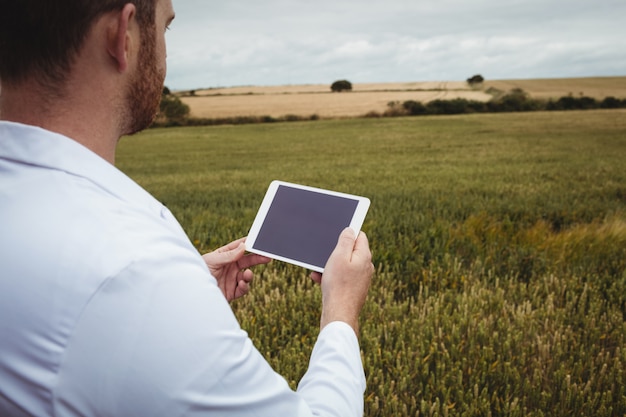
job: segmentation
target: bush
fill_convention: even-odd
[[[524,91],[521,89],[517,88],[512,90],[508,93],[497,99],[489,102],[488,107],[490,111],[499,112],[515,112],[540,110],[544,107],[540,101],[533,99]]]
[[[170,94],[168,95],[163,95],[160,104],[159,111],[160,115],[159,119],[165,119],[166,122],[180,124],[188,117],[190,110],[189,106],[185,104],[176,96]]]
[[[622,104],[620,100],[612,96],[608,96],[610,97],[606,97],[600,104],[600,108],[618,108],[622,107]]]
[[[388,117],[392,117],[405,116],[408,114],[407,111],[403,105],[400,101],[391,101],[387,103],[387,108],[383,114],[383,116]]]
[[[570,93],[570,95],[559,98],[556,102],[550,102],[548,105],[548,110],[585,110],[599,108],[600,106],[597,101],[593,98],[584,96],[578,97],[573,97]]]
[[[395,101],[388,103],[388,108],[382,115],[391,117],[411,115],[437,115],[494,112],[519,112],[553,110],[582,110],[603,108],[603,109],[626,108],[626,99],[622,100],[614,97],[607,97],[601,101],[585,96],[575,97],[571,95],[560,98],[556,101],[551,100],[547,101],[531,98],[523,89],[515,88],[507,93],[495,95],[491,101],[485,102],[460,98],[452,99],[437,99],[426,104],[413,100],[408,100],[402,103]]]
[[[472,86],[473,86],[477,84],[481,84],[484,82],[484,78],[479,74],[477,74],[471,77],[466,80],[469,85]]]
[[[427,114],[428,110],[426,106],[420,102],[411,100],[403,102],[403,108],[406,110],[408,114],[413,115],[418,115]]]
[[[351,91],[352,89],[352,84],[347,80],[339,80],[334,82],[331,86],[331,91],[334,92]]]
[[[467,100],[458,98],[457,99],[447,100],[439,99],[431,101],[427,104],[428,114],[461,114],[466,112],[467,105],[466,107]]]
[[[440,99],[431,101],[426,105],[428,114],[457,114],[481,112],[487,111],[484,103],[474,100],[469,100],[460,98],[449,100],[444,100]]]

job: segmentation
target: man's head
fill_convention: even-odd
[[[0,0],[0,78],[6,82],[18,82],[29,76],[37,76],[42,83],[56,85],[63,82],[72,63],[94,21],[103,14],[123,7],[127,3],[134,3],[137,9],[136,20],[145,28],[154,27],[156,0],[66,0],[62,2],[58,0]]]
[[[165,75],[165,48],[163,34],[158,35],[158,31],[164,30],[161,15],[164,9],[171,10],[171,0],[0,0],[0,81],[4,84],[20,85],[23,81],[36,82],[49,97],[64,97],[70,88],[67,84],[85,42],[92,34],[96,24],[104,16],[108,16],[112,13],[121,15],[130,8],[129,17],[138,27],[140,39],[138,48],[131,48],[136,58],[133,65],[124,69],[129,74],[127,83],[119,84],[125,90],[125,103],[118,103],[120,116],[120,131],[124,134],[133,133],[149,125],[155,115]]]

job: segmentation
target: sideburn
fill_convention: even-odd
[[[125,121],[122,132],[128,135],[136,133],[150,126],[154,120],[157,114],[162,92],[164,76],[159,69],[156,52],[156,30],[155,25],[151,25],[141,32],[141,40],[137,67],[126,97],[126,114],[123,120]]]

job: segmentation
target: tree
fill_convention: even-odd
[[[484,78],[479,74],[477,74],[471,77],[466,80],[469,85],[472,86],[473,86],[477,84],[481,84],[484,82]]]
[[[331,91],[334,92],[351,91],[352,89],[352,84],[347,80],[339,80],[334,82],[331,86]]]
[[[157,120],[162,119],[170,123],[180,124],[186,119],[190,112],[189,106],[182,102],[178,96],[172,95],[168,87],[164,87],[160,104]]]

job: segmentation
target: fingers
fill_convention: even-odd
[[[313,270],[310,274],[310,278],[313,279],[311,280],[317,284],[321,284],[322,276],[322,274],[318,272],[314,271]]]
[[[246,248],[245,247],[245,243],[246,237],[243,237],[232,242],[218,249],[213,252],[214,256],[213,262],[214,266],[218,266],[230,264],[236,262],[239,269],[246,269],[257,265],[270,263],[271,258],[256,254],[245,255]]]
[[[237,282],[237,286],[235,290],[235,298],[238,298],[248,293],[250,289],[250,284],[253,280],[254,276],[253,272],[249,269],[245,269],[247,270],[241,271],[239,278],[240,278]]]
[[[238,278],[241,273],[233,270],[233,274],[229,277],[228,269],[226,273],[221,279],[223,287],[223,291],[228,301],[232,301],[236,296],[237,290]]]
[[[249,285],[244,282],[245,281],[240,281],[240,282],[237,286],[234,296],[234,300],[241,297],[245,295],[249,292]]]
[[[229,302],[234,300],[245,295],[249,292],[250,288],[250,284],[253,280],[254,276],[251,270],[248,269],[244,271],[239,271],[235,273],[235,275],[231,277],[233,279],[227,279],[229,278],[223,280],[223,292],[226,298]]]
[[[239,248],[242,243],[245,243],[246,239],[246,237],[242,237],[228,244],[221,247],[222,248],[217,249],[218,252],[224,252]]]
[[[203,255],[204,260],[212,271],[214,271],[227,265],[235,263],[243,257],[245,253],[245,244],[241,242],[236,245],[235,246],[233,241],[232,243],[216,250]]]
[[[271,262],[271,258],[264,256],[256,254],[249,254],[241,257],[238,261],[238,265],[240,269],[246,269],[257,265],[266,264]]]
[[[351,228],[347,228],[342,231],[339,237],[337,245],[331,257],[337,256],[349,261],[362,261],[366,262],[371,261],[371,255],[368,238],[364,232],[359,232],[359,235],[355,238],[354,232]]]
[[[365,233],[361,231],[355,240],[355,235],[353,229],[347,228],[342,231],[339,237],[336,249],[345,253],[349,253],[353,256],[367,257],[370,254],[369,243],[368,239]]]
[[[250,290],[250,284],[254,276],[253,272],[248,268],[261,264],[269,263],[271,259],[267,257],[255,254],[246,255],[245,241],[245,237],[236,240],[209,253],[202,255],[203,258],[213,276],[217,281],[218,286],[228,301],[231,301],[244,295]]]
[[[323,276],[321,280],[323,308],[321,322],[322,329],[327,323],[337,320],[343,321],[352,326],[358,335],[358,318],[362,307],[365,301],[374,269],[368,239],[364,233],[360,233],[356,238],[353,230],[347,229],[340,234],[338,242],[325,267]]]
[[[338,256],[347,260],[351,259],[352,254],[355,242],[354,239],[354,231],[350,228],[346,228],[340,233],[337,244],[330,258]],[[317,284],[321,284],[322,278],[322,274],[313,270],[309,275],[313,282]]]
[[[356,255],[356,259],[366,259],[371,258],[371,254],[369,248],[369,243],[366,235],[361,231],[355,241],[355,231],[348,227],[343,230],[338,238],[337,244],[330,257],[331,258],[338,258],[342,259],[346,262],[351,262]],[[320,284],[322,279],[322,274],[315,272],[311,272],[310,277],[315,283]]]
[[[235,246],[234,244],[238,241],[236,241],[227,246],[233,245],[234,247],[222,253],[228,256],[224,258],[225,263],[236,262],[244,256],[245,252],[245,242],[240,242]]]
[[[253,280],[254,276],[253,272],[249,269],[247,269],[241,272],[241,276],[239,280],[239,285],[241,285],[241,283],[247,284],[249,283]]]

